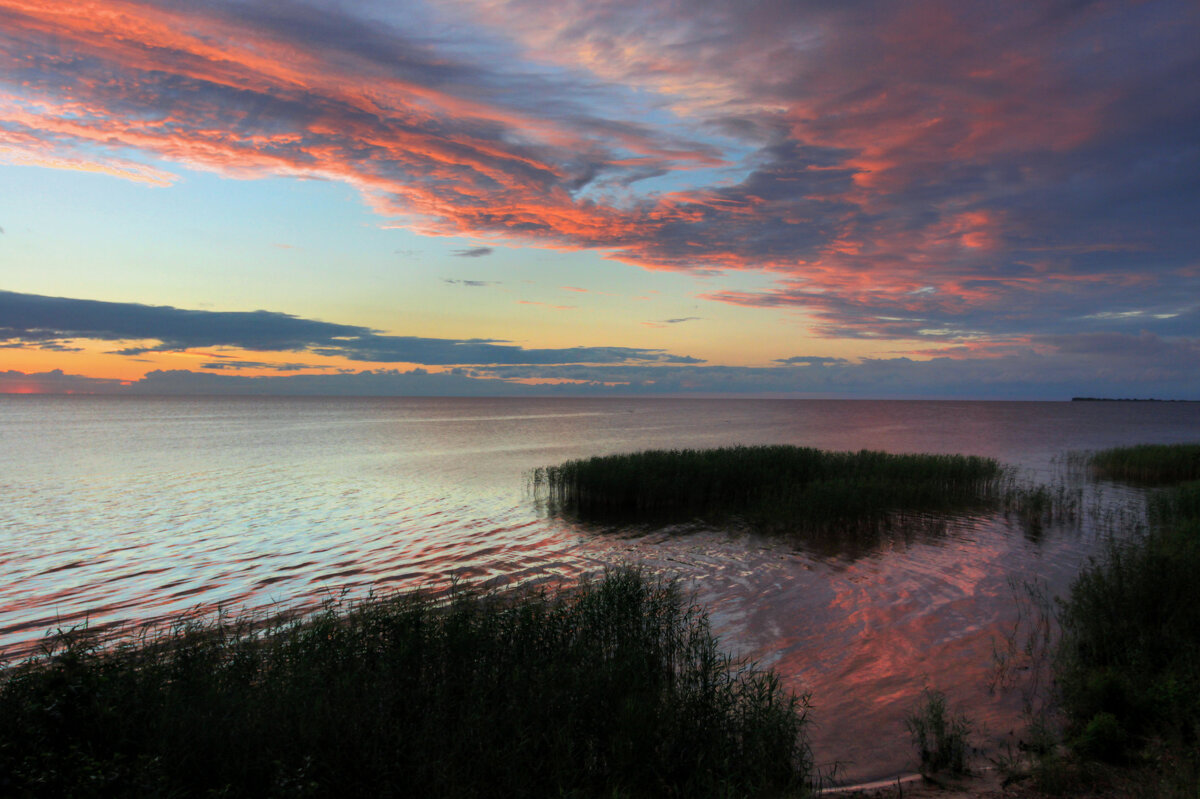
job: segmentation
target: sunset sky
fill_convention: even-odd
[[[1200,398],[1200,6],[1197,2],[925,2],[669,0],[341,0],[0,0],[0,392],[375,394],[706,394],[1063,399],[1078,395]]]

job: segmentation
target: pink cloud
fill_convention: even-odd
[[[1195,233],[1181,223],[1200,207],[1195,181],[1194,125],[1187,109],[1200,105],[1200,89],[1172,78],[1193,73],[1197,11],[1167,0],[1137,9],[1100,5],[1079,8],[1020,1],[1003,8],[930,0],[907,4],[710,3],[683,16],[671,4],[607,0],[550,7],[532,0],[467,0],[439,9],[490,27],[529,61],[514,68],[459,56],[455,43],[413,34],[335,7],[109,0],[84,5],[44,0],[0,0],[0,160],[86,170],[165,186],[173,176],[130,159],[134,152],[242,178],[269,174],[324,177],[354,185],[381,216],[421,232],[568,250],[591,249],[644,268],[687,271],[766,270],[778,276],[778,287],[765,291],[717,290],[708,299],[744,305],[805,309],[827,335],[928,335],[966,340],[1037,316],[1043,327],[1120,301],[1119,285],[1160,303],[1194,286]],[[654,114],[631,118],[638,93],[651,95]],[[638,189],[641,180],[674,177],[656,189]]]

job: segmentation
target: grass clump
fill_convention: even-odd
[[[440,796],[444,797],[773,795],[806,790],[812,765],[805,738],[806,699],[782,690],[777,676],[720,653],[703,610],[685,601],[674,585],[649,581],[636,571],[621,571],[557,594],[481,595],[461,592],[442,602],[420,594],[329,605],[316,616],[266,626],[222,618],[186,623],[141,639],[103,645],[80,629],[48,639],[43,655],[0,673],[0,796]]]
[[[1200,442],[1191,444],[1141,445],[1114,448],[1092,453],[1087,460],[1094,475],[1107,479],[1147,484],[1165,484],[1185,481],[1200,480]]]
[[[955,455],[910,455],[868,451],[836,452],[782,445],[778,446],[743,446],[702,450],[649,451],[589,458],[535,470],[532,477],[535,490],[545,490],[552,510],[591,519],[636,518],[702,518],[713,520],[737,517],[759,526],[799,529],[830,529],[877,526],[906,513],[917,514],[968,507],[991,499],[1004,472],[996,461],[982,457]]]
[[[967,739],[973,727],[965,715],[952,713],[949,709],[945,695],[938,690],[926,689],[920,704],[905,717],[905,724],[918,751],[921,774],[946,773],[953,775],[967,774],[970,748]]]

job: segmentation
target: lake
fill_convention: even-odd
[[[1136,491],[1073,477],[1066,454],[1117,445],[1200,440],[1200,403],[1094,402],[1061,403],[682,399],[408,399],[3,397],[0,404],[0,650],[19,658],[52,628],[141,621],[196,608],[312,605],[324,598],[419,586],[444,587],[449,580],[568,582],[617,564],[635,564],[682,581],[706,607],[725,646],[779,671],[789,688],[812,693],[816,758],[848,781],[890,776],[913,767],[913,754],[902,721],[925,685],[940,689],[977,721],[979,743],[992,748],[1020,723],[1017,697],[987,692],[994,644],[1016,619],[1012,582],[1037,580],[1060,594],[1098,544],[1107,514],[1138,501]],[[828,449],[978,454],[1012,464],[1026,482],[1075,480],[1085,494],[1080,522],[1035,529],[1000,514],[963,518],[947,525],[846,550],[694,524],[664,529],[585,525],[547,516],[526,484],[528,470],[572,458],[635,450],[785,442]]]

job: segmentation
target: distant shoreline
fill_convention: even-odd
[[[1072,397],[1071,402],[1158,402],[1181,403],[1189,403],[1200,402],[1200,400],[1174,399],[1148,398],[1114,398],[1092,397]]]

